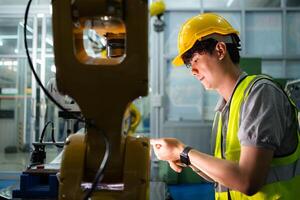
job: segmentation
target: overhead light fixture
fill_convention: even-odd
[[[234,0],[228,0],[227,4],[225,5],[228,7],[230,7]]]
[[[51,16],[52,14],[52,5],[50,3],[49,8],[49,12]]]
[[[1,60],[0,63],[0,65],[5,66],[17,66],[18,65],[18,61],[14,60],[15,61],[11,60]]]
[[[3,65],[8,66],[12,66],[13,62],[9,60],[6,61],[5,62],[4,60]]]
[[[44,13],[38,13],[37,16],[39,18],[43,18],[45,16]]]
[[[53,65],[51,65],[51,71],[54,73],[56,73],[56,67],[53,63]]]
[[[3,46],[3,41],[4,40],[0,39],[0,46]]]

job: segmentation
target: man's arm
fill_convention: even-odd
[[[177,161],[168,161],[169,164],[171,168],[175,171],[179,173],[182,171],[182,168],[187,167],[184,163],[183,165],[179,160]],[[196,173],[207,181],[210,182],[216,182],[213,180],[199,169],[191,164],[191,165],[187,166],[189,167]]]
[[[215,181],[208,176],[199,169],[192,165],[188,166],[196,173],[207,181],[210,182],[214,183]]]
[[[213,180],[231,189],[237,190],[248,195],[254,195],[262,186],[267,176],[273,156],[273,150],[270,150],[263,148],[248,146],[241,146],[241,151],[239,163],[217,158],[193,149],[189,153],[189,157],[192,165],[196,167]],[[169,162],[171,167],[177,172],[181,172],[181,167],[176,164],[184,147],[184,144],[175,138],[162,138],[158,139],[150,139],[155,153],[160,160],[164,160]]]
[[[248,195],[252,195],[256,193],[263,185],[267,176],[273,156],[273,151],[271,150],[260,148],[248,146],[242,146],[241,149],[240,161],[237,163],[225,160],[219,159],[203,153],[199,152],[194,149],[190,151],[189,155],[192,165],[200,169],[204,173],[211,178],[217,182],[231,189],[237,190],[243,193]]]

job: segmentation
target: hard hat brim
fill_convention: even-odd
[[[177,67],[183,65],[184,65],[184,63],[181,57],[181,55],[176,56],[172,61],[172,64]]]
[[[219,35],[213,35],[215,34],[219,34],[223,36],[224,37],[228,36],[230,34],[214,33],[213,34],[209,34],[205,37],[198,39],[196,40],[200,41],[210,38],[212,38],[218,41],[222,41],[226,43],[235,43],[233,42],[231,37],[223,39],[218,36]],[[187,50],[178,54],[172,61],[172,64],[175,66],[180,66],[184,65],[183,58],[182,60],[182,55],[190,49],[194,44],[195,43],[191,43],[192,45],[186,48]],[[236,34],[238,35],[240,33],[237,31],[231,33]]]

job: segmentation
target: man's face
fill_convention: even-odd
[[[216,53],[211,54],[207,53],[195,53],[192,58],[190,64],[190,68],[193,75],[194,76],[202,83],[205,88],[205,89],[209,90],[216,89],[217,86],[220,80],[218,80],[217,68],[218,60],[215,54]]]

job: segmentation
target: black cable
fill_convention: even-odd
[[[51,136],[52,141],[55,145],[57,148],[63,148],[64,146],[65,145],[61,145],[57,144],[54,136],[54,123],[52,122]]]
[[[43,143],[43,141],[47,127],[48,127],[50,123],[52,127],[51,130],[51,139],[53,144],[55,144],[55,146],[59,148],[63,148],[63,145],[56,144],[56,141],[54,135],[54,123],[52,121],[48,121],[45,125],[42,131],[39,142],[42,143]]]
[[[47,128],[50,123],[52,126],[52,134],[54,130],[54,125],[52,121],[48,121],[45,125],[42,131],[39,142],[42,143],[43,143],[43,141],[45,134]],[[53,137],[52,137],[53,139],[55,138]],[[55,141],[54,139],[53,143]]]
[[[105,144],[105,151],[103,159],[101,163],[97,172],[91,188],[86,194],[84,198],[85,200],[89,198],[94,191],[96,187],[98,182],[102,180],[104,176],[104,171],[107,165],[107,162],[110,155],[110,144],[106,135],[103,131],[101,131],[97,128],[95,124],[90,121],[84,120],[83,118],[79,117],[68,110],[66,109],[56,101],[46,89],[43,85],[38,76],[33,66],[33,64],[29,53],[27,41],[27,22],[29,10],[32,0],[29,0],[25,11],[24,22],[24,41],[27,58],[32,72],[37,82],[42,89],[43,91],[50,100],[58,107],[62,110],[71,114],[74,118],[79,120],[79,121],[83,122],[87,125],[94,128],[100,132],[103,137]]]
[[[56,106],[62,110],[71,114],[74,118],[79,120],[82,122],[86,122],[83,118],[79,117],[71,112],[65,108],[52,97],[52,96],[43,85],[36,72],[33,65],[29,52],[27,40],[27,22],[29,10],[32,0],[29,0],[26,9],[24,19],[24,42],[27,58],[32,72],[37,82],[42,89],[45,94]]]
[[[103,159],[97,172],[95,176],[94,180],[92,184],[91,189],[88,190],[84,196],[83,200],[88,200],[91,195],[95,190],[98,183],[101,182],[104,176],[104,173],[103,173],[107,165],[107,163],[110,153],[110,144],[105,134],[102,134],[105,144],[105,155],[104,153]]]

